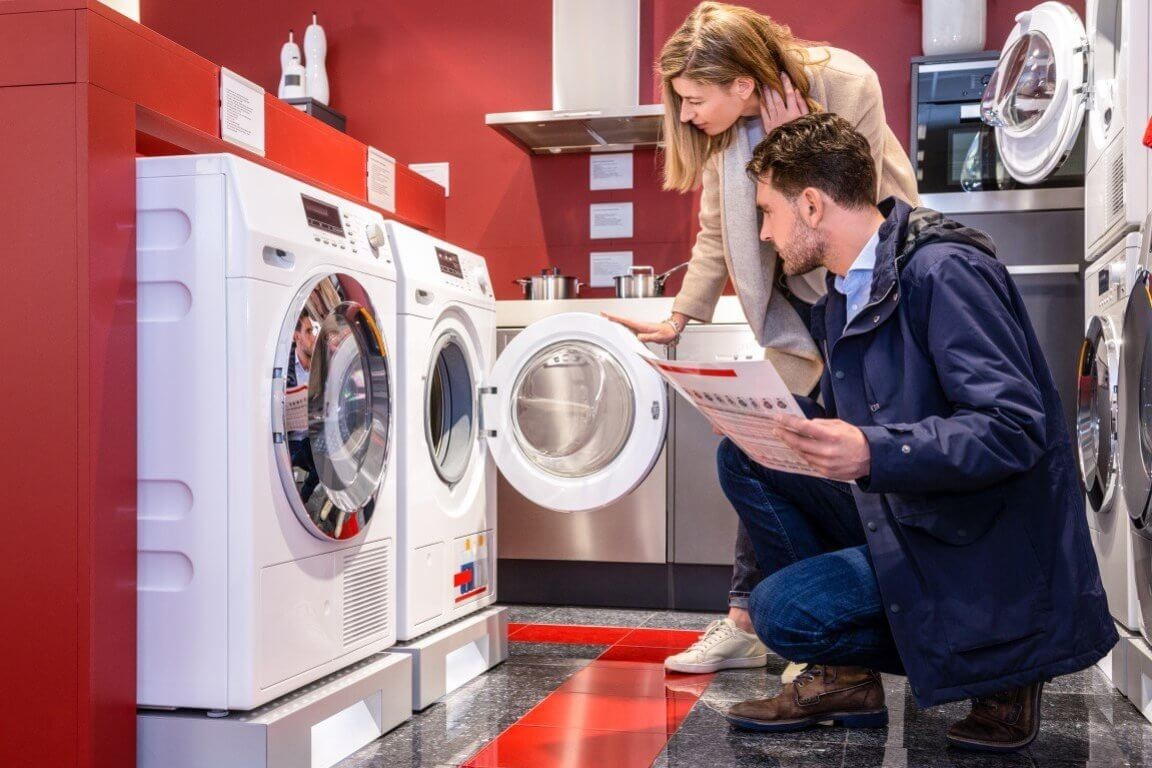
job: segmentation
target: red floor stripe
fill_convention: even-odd
[[[617,643],[630,634],[630,630],[625,628],[559,625],[529,624],[519,629],[514,639],[518,642],[536,642],[566,644],[610,645]]]
[[[469,768],[645,768],[651,765],[715,676],[668,673],[663,669],[663,659],[693,643],[700,633],[670,630],[527,624],[510,626],[511,641],[589,644],[612,644],[600,657],[574,675],[464,764]]]

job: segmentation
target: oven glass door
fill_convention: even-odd
[[[951,192],[971,192],[1028,188],[1079,187],[1084,184],[1084,140],[1082,134],[1064,164],[1050,176],[1034,184],[1023,184],[1012,176],[1001,160],[997,146],[995,129],[980,120],[979,104],[921,104],[918,113],[919,132],[917,173],[921,195]]]

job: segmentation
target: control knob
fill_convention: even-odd
[[[377,223],[373,223],[366,226],[366,233],[369,244],[373,249],[378,250],[384,246],[386,241],[384,232],[381,226]]]

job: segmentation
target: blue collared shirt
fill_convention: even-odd
[[[834,286],[837,291],[846,297],[846,327],[865,306],[869,300],[879,238],[879,230],[872,235],[850,267],[846,276],[835,276]]]

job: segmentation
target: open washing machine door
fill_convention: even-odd
[[[279,340],[273,377],[273,444],[283,488],[296,515],[310,534],[326,541],[347,541],[362,535],[370,521],[388,462],[389,433],[392,423],[389,353],[367,290],[354,278],[345,274],[330,274],[310,280],[290,305]]]
[[[1002,48],[1003,52],[985,90],[981,105],[981,120],[996,128],[996,143],[1004,166],[1015,179],[1024,184],[1036,184],[1046,179],[1060,166],[1071,152],[1083,125],[1088,93],[1088,49],[1084,25],[1077,13],[1064,3],[1050,0],[1016,16],[1017,22]]]
[[[1083,487],[1092,513],[1105,514],[1112,508],[1118,482],[1118,468],[1117,464],[1119,432],[1118,398],[1120,363],[1120,341],[1113,323],[1108,317],[1094,316],[1085,335],[1079,356],[1076,417],[1077,457]]]
[[[661,377],[640,357],[647,351],[631,332],[599,316],[583,313],[565,313],[538,320],[515,337],[497,360],[481,397],[484,431],[492,455],[507,481],[529,500],[541,506],[566,512],[594,510],[611,504],[635,489],[651,471],[663,447],[667,418],[666,388]]]

